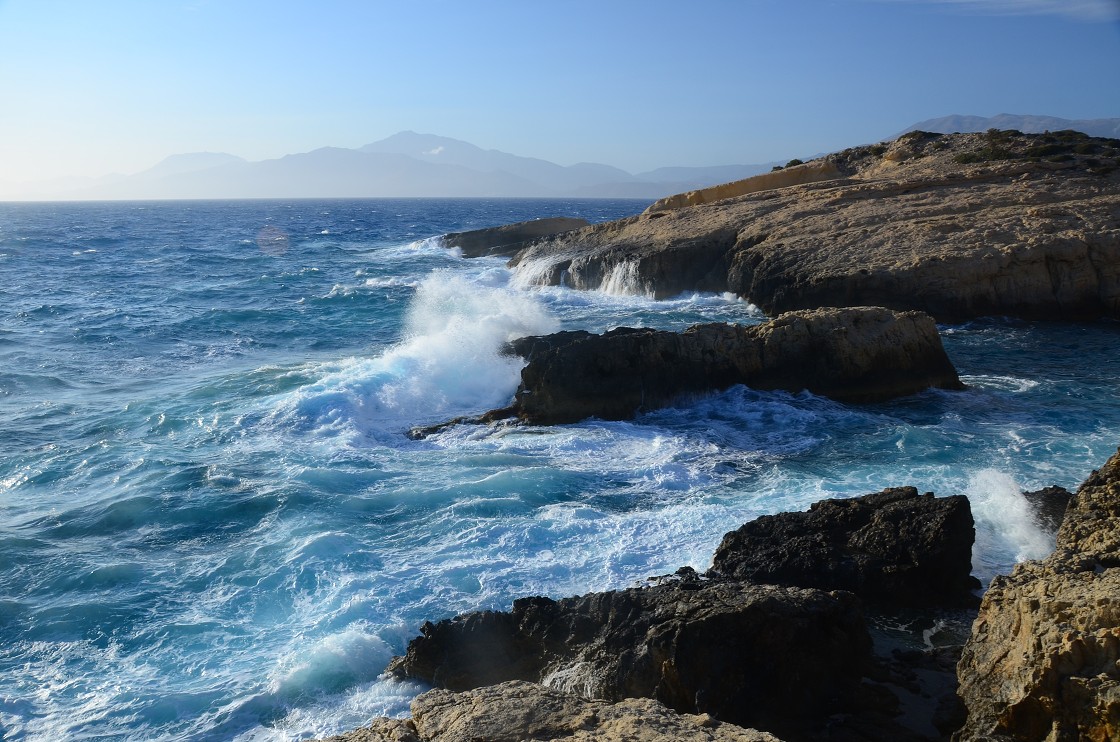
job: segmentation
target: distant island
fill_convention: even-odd
[[[423,197],[637,198],[651,200],[766,173],[784,162],[692,167],[665,167],[634,174],[610,165],[589,162],[563,166],[545,160],[484,149],[462,140],[406,131],[355,149],[326,147],[253,163],[233,154],[205,152],[176,154],[137,174],[23,184],[0,184],[0,200],[90,200]],[[906,129],[944,133],[1015,129],[1028,133],[1071,129],[1094,136],[1120,137],[1120,119],[1071,120],[1046,116],[1001,114],[994,117],[952,115],[920,122]],[[812,153],[799,153],[806,159],[817,156]]]

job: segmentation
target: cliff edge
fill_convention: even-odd
[[[1040,319],[1120,317],[1120,140],[1093,138],[1073,131],[1031,135],[1010,131],[979,134],[909,133],[892,142],[849,149],[768,176],[669,199],[639,215],[534,241],[510,260],[524,284],[564,284],[580,289],[614,288],[661,298],[687,291],[735,292],[772,315],[798,309],[861,305],[925,311],[940,321],[959,321],[983,315],[1006,315]]]

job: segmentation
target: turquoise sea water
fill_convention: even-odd
[[[496,353],[501,343],[517,335],[631,325],[682,328],[699,321],[761,322],[751,304],[731,297],[695,294],[657,303],[644,297],[526,286],[497,259],[463,260],[431,238],[445,232],[553,215],[579,215],[598,221],[638,212],[647,204],[637,201],[367,200],[78,204],[0,204],[0,731],[7,740],[287,740],[341,732],[380,714],[400,715],[421,686],[380,678],[381,670],[425,621],[479,608],[508,608],[515,596],[561,596],[628,585],[687,564],[703,570],[722,534],[754,516],[897,485],[970,496],[979,526],[974,568],[982,579],[1051,548],[1033,525],[1018,491],[1056,483],[1073,488],[1120,445],[1120,324],[1032,323],[995,319],[942,328],[945,345],[970,390],[930,392],[888,404],[852,406],[808,395],[733,389],[628,422],[590,422],[553,428],[459,426],[422,442],[405,438],[407,428],[504,405],[517,385],[519,364]]]

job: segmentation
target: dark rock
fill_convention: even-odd
[[[573,422],[586,418],[625,419],[637,412],[667,405],[683,395],[709,392],[743,384],[759,389],[807,390],[843,401],[876,401],[915,393],[930,387],[958,389],[964,388],[944,351],[933,321],[921,313],[897,313],[878,308],[820,310],[790,313],[765,324],[749,327],[720,324],[695,325],[682,333],[645,329],[621,328],[599,335],[577,332],[522,339],[512,344],[509,349],[528,358],[514,405],[521,419],[538,425]]]
[[[921,496],[914,487],[900,487],[856,498],[824,500],[811,505],[810,511],[763,516],[725,535],[714,556],[711,574],[762,583],[851,591],[868,601],[881,604],[943,606],[975,604],[979,582],[971,576],[971,554],[975,533],[969,502],[964,496],[934,498],[931,492]]]
[[[1034,510],[1036,520],[1041,528],[1049,533],[1056,533],[1064,517],[1069,501],[1074,495],[1064,488],[1057,485],[1053,485],[1036,491],[1023,492],[1023,495]]]
[[[395,658],[388,670],[397,676],[418,678],[449,690],[462,690],[513,680],[539,682],[588,697],[615,701],[631,697],[651,697],[682,713],[709,713],[723,721],[769,731],[789,739],[814,738],[833,714],[858,708],[864,693],[860,684],[871,660],[871,644],[857,598],[847,593],[705,580],[685,590],[675,585],[628,589],[559,600],[529,598],[515,601],[512,611],[472,613],[422,627],[422,635],[410,642],[405,657]]]
[[[460,248],[463,256],[469,258],[488,256],[497,256],[510,257],[536,239],[559,234],[590,225],[586,219],[565,217],[554,217],[533,220],[507,225],[463,232],[449,233],[443,236],[444,244],[448,247]]]

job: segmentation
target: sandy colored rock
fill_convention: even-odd
[[[704,204],[757,192],[839,178],[843,175],[833,162],[826,160],[820,160],[809,163],[799,164],[740,180],[671,196],[659,200],[646,209],[647,214],[673,209]]]
[[[1048,559],[1022,563],[1007,577],[996,578],[987,592],[958,667],[959,692],[968,709],[968,722],[956,738],[963,741],[996,740],[1094,740],[1120,740],[1120,489],[1120,451],[1084,483],[1069,504],[1058,537],[1057,549]]]
[[[411,707],[414,722],[423,742],[461,742],[465,740],[486,740],[490,742],[519,742],[523,740],[569,740],[573,742],[607,742],[629,740],[648,742],[778,742],[777,738],[769,734],[722,723],[707,715],[678,714],[652,699],[627,699],[614,703],[590,700],[532,683],[515,681],[464,692],[434,690],[417,697]]]
[[[915,131],[889,144],[847,150],[799,167],[830,162],[843,177],[762,191],[686,208],[654,211],[532,243],[511,259],[522,283],[565,284],[578,289],[602,289],[665,297],[688,291],[731,291],[752,301],[768,314],[826,306],[879,306],[926,311],[940,321],[957,321],[983,315],[1013,315],[1032,319],[1120,317],[1120,140],[1094,139],[1071,133],[1047,135],[989,134],[930,135]]]

